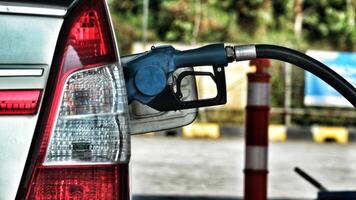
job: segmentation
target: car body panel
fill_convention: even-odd
[[[59,10],[62,8],[62,9],[66,10],[74,4],[74,3],[79,0],[0,0],[0,6],[3,5],[13,6],[28,7],[27,10],[31,11],[27,13],[34,14],[36,14],[35,10],[40,9],[47,8],[51,8]],[[53,13],[49,14],[52,15]],[[54,11],[57,12],[59,11]],[[1,12],[1,8],[0,10]]]
[[[5,13],[0,14],[0,70],[13,69],[43,69],[42,75],[32,76],[17,75],[9,76],[0,76],[0,90],[13,89],[40,89],[44,91],[58,37],[63,21],[63,17],[43,16],[37,15]],[[34,115],[15,115],[12,116],[0,115],[0,175],[0,199],[14,199],[17,192],[29,150],[38,117],[38,114]]]
[[[59,18],[39,16],[2,14],[0,12],[0,22],[1,26],[0,35],[0,64],[43,64],[50,65],[53,55],[56,42],[63,19]]]

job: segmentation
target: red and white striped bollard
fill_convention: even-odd
[[[244,183],[244,200],[266,200],[267,196],[268,153],[268,136],[269,114],[270,107],[269,105],[270,75],[265,70],[270,64],[269,59],[255,59],[250,62],[250,65],[256,65],[256,73],[248,73],[248,93],[246,111],[246,120],[245,135],[246,139],[245,162],[245,167],[244,172],[245,176]]]

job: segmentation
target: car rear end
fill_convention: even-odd
[[[130,153],[130,144],[128,130],[128,113],[125,86],[114,34],[106,2],[102,0],[72,1],[73,0],[45,1],[0,1],[0,153],[0,199],[129,199],[128,164]]]

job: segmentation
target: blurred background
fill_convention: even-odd
[[[267,43],[285,46],[304,52],[332,67],[355,86],[356,78],[356,0],[169,0],[110,0],[110,6],[114,24],[118,37],[119,46],[121,55],[142,52],[157,44],[172,44],[178,49],[192,48],[208,43],[223,42],[229,44]],[[296,67],[280,62],[272,61],[268,72],[272,75],[271,84],[271,114],[269,131],[270,145],[269,170],[269,196],[285,198],[315,198],[317,190],[293,172],[294,166],[300,166],[330,188],[337,190],[356,189],[356,142],[356,111],[339,94],[316,77]],[[228,105],[201,109],[197,119],[193,124],[185,128],[132,137],[133,194],[174,195],[215,195],[241,197],[243,192],[244,132],[244,123],[247,88],[246,73],[253,71],[248,62],[233,64],[240,67],[227,67]],[[214,92],[205,80],[198,80],[199,93],[210,95]]]

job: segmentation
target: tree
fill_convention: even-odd
[[[356,49],[356,37],[355,18],[356,2],[351,0],[323,0],[319,1],[309,0],[305,0],[304,3],[304,9],[303,7],[304,17],[303,25],[305,28],[306,34],[311,41],[316,40],[323,41],[331,44],[333,48],[351,50]]]

